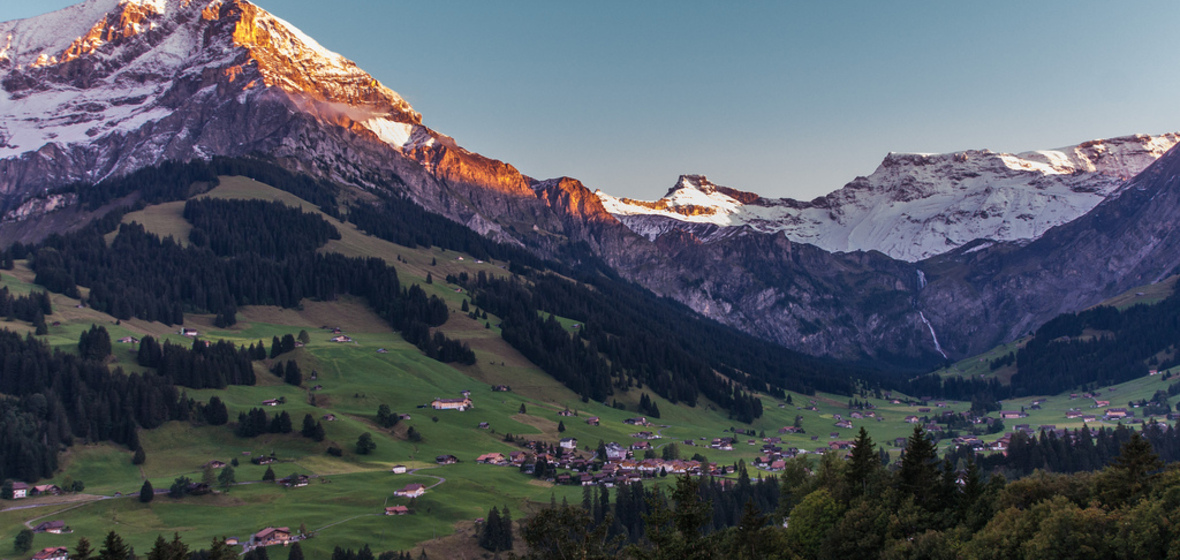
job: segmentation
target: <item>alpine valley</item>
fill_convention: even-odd
[[[1161,406],[1161,418],[1179,393],[1159,384],[1180,366],[1172,289],[1180,272],[1180,134],[1134,135],[1016,154],[974,150],[944,154],[889,153],[873,172],[810,202],[765,197],[686,174],[655,202],[612,195],[569,177],[540,179],[460,146],[394,91],[291,25],[245,0],[96,0],[0,26],[0,305],[9,319],[0,333],[0,476],[6,499],[33,484],[36,507],[0,509],[0,540],[60,517],[78,534],[36,536],[36,549],[74,546],[79,534],[97,544],[115,528],[142,553],[175,530],[213,559],[233,534],[244,544],[299,544],[310,558],[479,557],[515,549],[532,529],[512,526],[508,508],[530,514],[583,496],[583,488],[625,486],[605,458],[620,452],[604,442],[637,440],[631,449],[650,450],[648,474],[712,474],[717,481],[697,486],[718,512],[703,532],[721,534],[745,521],[742,505],[788,514],[803,497],[808,477],[751,485],[746,463],[780,474],[785,459],[849,441],[852,419],[866,426],[881,445],[881,457],[913,448],[904,440],[917,422],[989,445],[1004,435],[998,402],[1052,430],[1085,427],[1069,394],[1118,389],[1117,399]],[[663,494],[643,490],[604,506],[595,488],[583,503],[605,536],[649,546]],[[1111,462],[1131,438],[1116,418],[1098,444],[1102,457],[1064,466],[1018,461],[1003,452],[985,466],[1014,478],[1041,468],[1062,472],[1093,470]],[[210,479],[212,470],[238,466],[238,481],[286,475],[287,488]],[[1151,439],[1166,461],[1180,459],[1180,438],[1170,430]],[[916,491],[908,507],[936,510],[935,498]],[[818,541],[795,548],[796,558],[820,555]]]

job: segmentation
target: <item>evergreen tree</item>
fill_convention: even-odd
[[[80,537],[75,547],[74,552],[69,555],[69,560],[91,560],[93,557],[94,551],[89,541],[86,537]]]
[[[935,447],[932,441],[928,438],[920,425],[916,425],[913,432],[907,441],[898,475],[899,489],[906,494],[914,496],[916,504],[929,508],[934,507],[938,481],[937,457]]]
[[[142,447],[138,447],[133,455],[132,462],[133,465],[143,465],[146,461],[146,454]]]
[[[128,546],[121,537],[112,530],[107,535],[102,546],[99,551],[98,560],[127,560],[130,550]]]
[[[302,552],[300,544],[297,542],[290,544],[290,546],[287,560],[304,560],[304,556]]]
[[[864,427],[862,426],[855,441],[846,472],[848,487],[854,495],[858,496],[869,492],[869,486],[873,476],[880,468],[880,460],[871,438]]]
[[[484,525],[479,540],[479,545],[483,548],[492,552],[498,552],[502,551],[503,538],[502,533],[503,527],[498,508],[493,506],[485,519]]]
[[[154,489],[151,484],[149,479],[145,481],[141,488],[139,495],[139,501],[142,503],[150,503],[154,498]]]
[[[218,426],[227,424],[229,419],[227,407],[218,396],[214,395],[210,399],[204,410],[204,419],[209,425]]]
[[[563,421],[559,421],[559,424],[557,429],[560,434],[566,430]]]
[[[500,550],[505,551],[512,550],[514,545],[514,541],[511,512],[506,504],[501,513],[501,520],[500,541],[499,546]]]
[[[235,469],[231,466],[225,466],[218,476],[218,482],[224,491],[228,491],[231,486],[236,483]]]
[[[262,477],[262,481],[271,482],[275,481],[275,474],[272,468],[268,465],[267,469]]]
[[[305,416],[302,422],[301,435],[307,438],[312,438],[315,433],[316,422],[310,413],[304,415]]]

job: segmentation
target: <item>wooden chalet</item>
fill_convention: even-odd
[[[291,541],[291,533],[288,527],[280,527],[278,528],[268,527],[256,533],[252,536],[251,543],[255,546],[270,546],[279,544],[286,545]]]
[[[403,488],[394,492],[395,496],[410,498],[416,498],[424,495],[426,490],[424,485],[415,483],[416,484],[408,484]]]
[[[68,560],[69,555],[69,551],[67,547],[49,547],[43,549],[32,556],[32,560]]]
[[[454,410],[465,411],[473,407],[473,401],[468,397],[464,397],[459,399],[436,399],[431,402],[431,407],[436,410]]]
[[[34,533],[44,533],[61,534],[65,532],[66,528],[64,521],[58,520],[54,520],[52,521],[48,521],[38,524],[33,530]]]

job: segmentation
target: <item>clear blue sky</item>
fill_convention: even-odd
[[[513,164],[533,177],[571,176],[616,195],[657,198],[683,173],[705,174],[718,183],[767,195],[808,199],[832,191],[858,175],[870,174],[888,151],[942,152],[976,148],[1010,151],[1051,148],[1108,136],[1179,131],[1180,50],[1171,43],[1180,19],[1180,3],[1169,1],[814,2],[546,1],[257,0],[259,4],[355,62],[405,97],[424,117],[425,124],[456,139],[462,146]],[[65,0],[0,0],[0,20],[25,17],[73,3]]]

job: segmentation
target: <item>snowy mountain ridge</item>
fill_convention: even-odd
[[[228,138],[204,138],[208,123],[250,110],[251,99],[268,96],[321,121],[374,137],[398,150],[429,146],[435,138],[420,125],[422,119],[403,98],[343,57],[328,50],[290,24],[242,0],[88,0],[83,3],[29,19],[0,22],[0,160],[20,160],[17,176],[0,179],[0,192],[12,194],[31,171],[37,181],[50,184],[81,180],[95,181],[165,159],[186,159],[224,153]],[[90,163],[61,177],[42,177],[46,167],[59,174],[62,166],[42,160],[65,153]]]
[[[1092,141],[1064,148],[1014,154],[975,150],[943,154],[890,153],[871,176],[859,177],[833,193],[808,202],[789,199],[772,199],[716,185],[699,175],[684,175],[662,199],[643,202],[596,192],[607,210],[635,232],[653,240],[672,231],[688,232],[704,242],[750,230],[762,233],[782,233],[793,241],[808,243],[833,252],[878,250],[894,258],[913,262],[944,253],[977,239],[1008,241],[1036,239],[1050,228],[1077,219],[1179,142],[1180,134],[1172,133],[1155,136],[1139,135]]]

